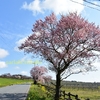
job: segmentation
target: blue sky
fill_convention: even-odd
[[[70,11],[76,11],[76,9],[79,14],[81,13],[84,18],[89,20],[89,22],[93,22],[97,24],[95,25],[100,25],[100,11],[83,6],[80,4],[85,4],[89,6],[93,7],[97,9],[100,9],[100,8],[89,4],[85,2],[82,1],[84,0],[47,0],[8,0],[10,1],[4,0],[0,0],[0,74],[8,73],[15,74],[19,74],[30,75],[30,73],[29,73],[31,69],[34,65],[42,65],[46,66],[47,64],[45,63],[40,59],[32,57],[32,55],[30,54],[28,55],[21,51],[19,51],[17,47],[25,40],[28,35],[32,34],[32,32],[31,30],[36,20],[41,19],[53,12],[58,16],[59,16],[59,12],[61,14],[66,14]],[[100,77],[99,79],[100,73],[100,63],[98,62],[93,63],[95,64],[98,70],[99,71],[93,72],[83,73],[81,74],[69,76],[67,80],[86,81],[86,82],[90,81],[91,82],[100,82]],[[100,5],[100,1],[94,0],[87,0],[99,5]],[[56,75],[52,74],[53,78],[55,78],[55,76]],[[79,3],[71,2],[74,1],[78,2]]]

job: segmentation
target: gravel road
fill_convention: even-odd
[[[25,100],[27,96],[28,90],[29,92],[30,84],[28,83],[26,84],[21,84],[8,86],[0,88],[0,100]]]

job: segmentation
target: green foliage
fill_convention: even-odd
[[[23,83],[28,82],[32,82],[32,80],[24,79],[25,80],[21,79],[17,79],[7,78],[0,78],[0,87],[2,87],[10,85]]]
[[[47,99],[47,96],[46,92],[47,92],[44,86],[34,85],[32,85],[29,91],[28,95],[27,100],[52,100],[52,99],[48,97]]]

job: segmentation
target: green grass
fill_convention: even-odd
[[[23,83],[28,82],[32,82],[32,80],[25,79],[21,80],[23,79],[18,79],[6,78],[0,78],[0,87],[2,87],[10,85]]]
[[[77,94],[79,98],[79,99],[84,100],[87,98],[89,98],[91,100],[100,100],[100,89],[93,89],[95,90],[91,89],[83,89],[79,88],[81,89],[75,88],[66,88],[68,87],[62,89],[66,91],[66,93],[70,92],[72,94],[76,95]]]

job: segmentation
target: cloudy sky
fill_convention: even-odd
[[[64,14],[65,16],[68,12],[72,12],[76,11],[84,17],[84,18],[89,20],[89,22],[93,22],[97,24],[95,25],[100,25],[100,7],[95,6],[85,2],[82,1],[84,0],[8,0],[0,0],[0,74],[8,73],[15,74],[19,74],[30,75],[29,73],[31,68],[35,65],[42,65],[46,66],[47,65],[46,63],[44,64],[42,60],[37,58],[32,57],[32,55],[25,54],[24,52],[18,50],[18,46],[24,41],[28,35],[32,34],[31,28],[32,29],[33,27],[33,25],[37,19],[42,19],[53,12],[57,15],[55,16],[59,16],[59,14]],[[100,77],[99,79],[100,73],[100,65],[97,61],[95,64],[98,70],[99,71],[86,73],[75,75],[70,76],[67,80],[86,81],[96,82],[100,82]],[[97,5],[97,4],[100,5],[100,1],[98,0],[86,0],[93,3]],[[52,74],[54,79],[55,76],[56,75]],[[86,5],[88,6],[90,7],[86,7]],[[96,8],[94,9],[91,8]]]

